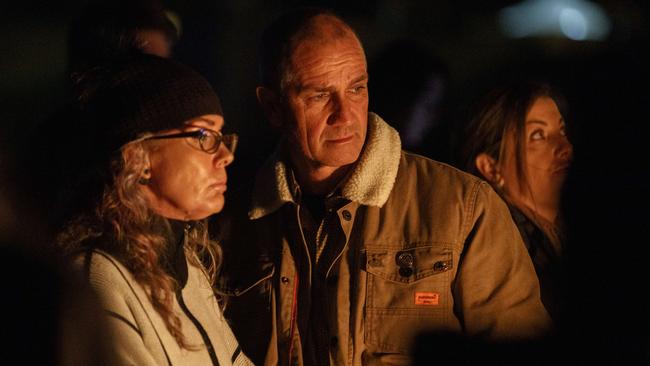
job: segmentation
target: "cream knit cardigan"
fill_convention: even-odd
[[[196,345],[197,350],[192,351],[181,348],[167,329],[163,320],[150,301],[143,287],[138,284],[128,269],[108,253],[98,250],[94,250],[78,260],[77,265],[86,270],[89,282],[98,295],[108,317],[108,322],[112,335],[111,348],[119,365],[214,365],[199,330],[192,321],[190,315],[194,317],[205,331],[220,365],[252,365],[251,361],[243,354],[229,326],[223,316],[213,291],[204,272],[187,261],[187,282],[181,292],[185,310],[181,306],[178,296],[174,296],[174,310],[181,320],[183,333],[190,344]]]

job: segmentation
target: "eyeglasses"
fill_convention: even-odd
[[[144,139],[147,140],[181,138],[196,138],[202,151],[211,154],[216,153],[222,143],[233,155],[237,146],[238,137],[235,133],[222,135],[220,132],[202,128],[195,131],[166,135],[148,137]]]

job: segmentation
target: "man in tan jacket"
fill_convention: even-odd
[[[284,139],[256,176],[250,191],[230,200],[230,222],[223,222],[226,266],[222,269],[220,291],[229,298],[226,312],[245,352],[258,363],[289,365],[351,365],[408,364],[408,352],[417,333],[425,331],[450,332],[499,341],[530,339],[544,335],[551,323],[541,303],[538,282],[530,259],[504,204],[486,183],[444,164],[402,151],[398,133],[376,115],[368,112],[368,78],[365,55],[361,43],[351,28],[335,15],[315,10],[302,10],[286,14],[268,28],[262,38],[261,60],[262,82],[256,95],[269,121],[283,131]]]

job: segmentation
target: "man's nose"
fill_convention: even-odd
[[[336,93],[332,98],[333,108],[333,112],[329,120],[329,124],[334,125],[332,124],[349,123],[352,119],[352,105],[351,101],[347,100],[344,95]]]

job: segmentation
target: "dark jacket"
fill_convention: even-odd
[[[564,281],[566,278],[566,271],[563,252],[563,248],[564,244],[563,235],[558,235],[558,240],[551,240],[542,229],[537,226],[524,212],[513,206],[509,205],[513,220],[517,226],[534,265],[540,284],[541,296],[542,302],[552,318],[557,322],[561,320],[563,312],[565,308],[565,300]]]

